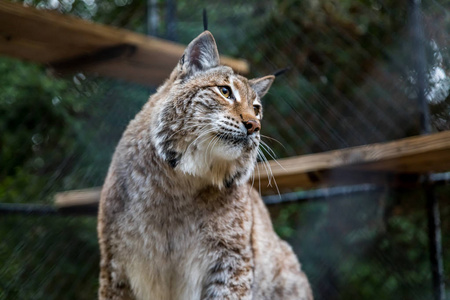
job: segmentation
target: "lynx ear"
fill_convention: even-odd
[[[220,62],[219,54],[217,48],[213,35],[208,31],[204,31],[188,45],[180,62],[181,68],[184,73],[189,76],[197,72],[202,71],[218,66]]]
[[[251,87],[258,95],[261,98],[267,93],[275,78],[275,76],[273,75],[269,75],[264,77],[250,80],[249,83]]]

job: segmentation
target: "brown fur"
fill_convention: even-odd
[[[212,35],[206,31],[192,42],[170,77],[130,123],[116,149],[101,195],[98,225],[99,241],[101,250],[100,299],[154,299],[158,300],[185,299],[312,299],[310,287],[291,248],[275,234],[267,211],[259,195],[247,182],[254,169],[260,139],[259,131],[250,130],[249,121],[259,129],[262,116],[260,98],[268,91],[274,76],[251,80],[235,74],[229,67],[220,66],[217,49]],[[228,87],[235,97],[228,99],[221,93],[221,87]]]

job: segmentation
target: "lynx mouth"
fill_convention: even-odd
[[[231,133],[221,133],[223,134],[218,134],[216,135],[218,139],[223,141],[223,142],[229,146],[234,147],[243,147],[243,149],[247,149],[249,150],[257,147],[258,146],[258,142],[254,136],[242,135],[238,135]]]
[[[233,145],[244,144],[248,143],[248,139],[247,136],[237,135],[230,133],[221,133],[223,134],[218,134],[216,135],[219,139],[233,144]]]

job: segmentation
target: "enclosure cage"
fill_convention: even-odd
[[[277,233],[292,245],[311,283],[315,299],[445,299],[449,284],[450,262],[450,174],[450,1],[388,0],[250,0],[246,1],[118,0],[0,0],[0,299],[93,299],[97,296],[99,265],[96,220],[98,198],[114,149],[126,126],[176,64],[185,46],[204,29],[202,13],[207,10],[210,31],[214,34],[223,62],[249,78],[272,74],[287,67],[263,99],[264,115],[262,126],[263,144],[254,184],[268,206]]]

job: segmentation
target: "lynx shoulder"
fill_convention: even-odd
[[[263,114],[261,99],[269,89],[274,79],[272,75],[250,80],[233,72],[231,68],[220,65],[218,51],[212,34],[206,30],[190,43],[169,78],[149,100],[128,126],[117,147],[102,191],[99,211],[98,226],[101,260],[99,299],[173,300],[202,299],[313,299],[309,284],[291,248],[275,234],[267,211],[259,195],[248,183],[255,166],[260,140],[261,121]]]

